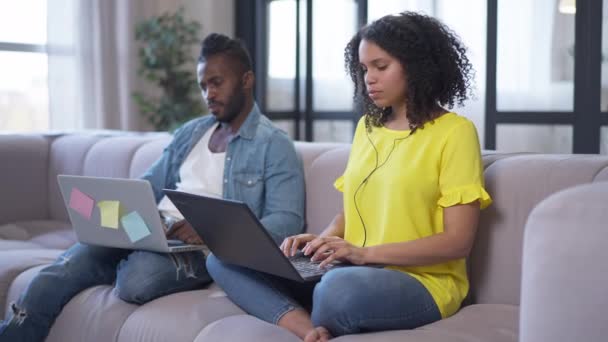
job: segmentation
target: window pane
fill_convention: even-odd
[[[19,131],[45,130],[49,128],[47,73],[47,59],[46,54],[17,52],[0,52],[0,99],[0,130]]]
[[[354,131],[354,125],[352,120],[316,120],[313,124],[314,134],[313,141],[333,142],[343,142],[348,143],[352,142],[352,139]]]
[[[273,124],[277,127],[285,132],[293,139],[295,139],[295,132],[294,121],[296,120],[273,120]]]
[[[433,5],[434,1],[430,0],[368,0],[368,22],[378,19],[386,15],[399,13],[405,11],[416,11],[423,12],[428,15],[433,15]]]
[[[0,42],[24,43],[35,44],[46,44],[46,24],[47,26],[46,14],[47,0],[19,0],[17,1],[2,1],[0,5]]]
[[[527,111],[534,110],[543,111],[554,110],[571,111],[573,107],[574,48],[574,15],[559,3],[569,2],[557,0],[498,0],[497,75],[497,107],[499,111]]]
[[[274,0],[269,3],[269,25],[268,32],[269,38],[268,45],[269,49],[268,58],[268,76],[266,98],[268,110],[275,111],[290,111],[294,109],[294,83],[296,67],[296,41],[295,37],[296,33],[296,0]]]
[[[344,68],[344,49],[356,31],[357,6],[355,0],[313,0],[313,110],[325,110],[350,111],[353,107],[353,85]]]
[[[563,125],[536,125],[514,124],[499,124],[497,127],[496,145],[499,152],[526,152],[549,153],[572,153],[572,127]]]
[[[608,128],[607,126],[603,126],[602,128],[601,126],[600,145],[600,154],[608,155]]]

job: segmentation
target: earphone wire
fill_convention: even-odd
[[[353,195],[353,201],[358,215],[362,224],[363,229],[364,233],[364,239],[362,245],[364,248],[367,240],[367,229],[364,221],[358,206],[356,197],[358,192],[361,188],[376,171],[387,163],[391,156],[396,146],[396,142],[404,140],[410,137],[414,133],[414,129],[405,137],[401,138],[397,138],[393,140],[393,144],[391,149],[385,160],[378,166],[379,158],[379,153],[375,145],[371,139],[368,131],[366,134],[368,140],[372,146],[375,152],[375,165],[373,169],[363,180],[359,185],[355,191]]]

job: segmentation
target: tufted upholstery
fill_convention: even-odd
[[[470,304],[452,317],[412,331],[397,331],[339,337],[336,341],[518,341],[520,293],[537,286],[539,280],[532,276],[522,280],[521,273],[525,228],[543,224],[543,220],[525,223],[535,207],[546,198],[564,189],[608,180],[608,157],[580,155],[505,154],[484,150],[486,187],[494,200],[494,205],[482,212],[478,236],[469,263],[471,286]],[[168,134],[145,134],[122,132],[103,134],[26,135],[0,135],[0,284],[0,318],[7,312],[9,303],[17,298],[35,274],[75,241],[57,185],[56,176],[62,174],[133,178],[142,174],[158,157],[171,138]],[[70,301],[57,320],[47,341],[231,341],[262,340],[286,341],[297,340],[288,332],[247,315],[227,299],[219,287],[214,284],[207,289],[180,293],[160,298],[141,306],[124,303],[117,298],[110,286],[98,286],[85,290]],[[304,163],[306,182],[306,215],[308,231],[319,233],[342,206],[340,193],[333,189],[333,181],[344,171],[350,148],[347,144],[311,143],[297,142],[296,148]],[[534,264],[535,257],[553,255],[550,246],[544,246],[547,250],[536,252],[528,262]],[[533,238],[542,240],[549,231],[537,230]]]

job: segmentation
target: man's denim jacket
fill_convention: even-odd
[[[293,143],[286,134],[274,126],[267,117],[261,114],[256,103],[237,133],[227,146],[224,171],[223,198],[238,200],[247,204],[278,243],[288,236],[300,233],[304,225],[304,212],[305,190],[303,170],[301,162],[296,153]],[[177,130],[171,143],[165,148],[161,157],[146,172],[142,177],[151,183],[157,203],[164,196],[162,188],[175,189],[179,179],[179,168],[191,150],[201,138],[218,120],[212,115],[208,115],[190,121]]]

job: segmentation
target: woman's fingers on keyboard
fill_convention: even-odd
[[[298,248],[312,240],[317,237],[313,234],[301,234],[288,237],[283,241],[280,247],[285,256],[294,256],[297,252]]]

